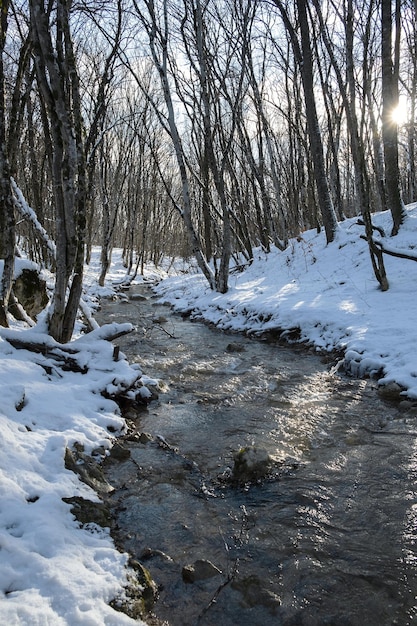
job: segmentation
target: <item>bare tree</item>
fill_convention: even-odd
[[[0,325],[7,326],[7,313],[12,287],[14,264],[15,230],[14,221],[13,199],[10,181],[10,172],[8,156],[6,150],[6,126],[5,103],[4,51],[6,39],[9,2],[5,0],[1,5],[0,26],[0,257],[3,261],[3,271],[0,283]]]
[[[392,0],[382,0],[381,4],[382,10],[381,16],[382,30],[381,52],[382,56],[382,132],[384,151],[385,177],[385,184],[387,204],[393,219],[392,235],[396,235],[405,217],[405,211],[400,190],[400,179],[398,159],[398,127],[396,122],[393,118],[393,112],[398,105],[399,62],[401,25],[400,20],[401,4],[400,0],[395,1],[395,32],[394,55],[392,43],[393,33]]]
[[[356,189],[359,206],[365,226],[366,239],[368,243],[371,260],[375,275],[383,292],[389,288],[381,250],[375,244],[373,238],[373,228],[371,220],[370,201],[370,183],[366,163],[364,146],[359,131],[355,102],[356,98],[356,86],[354,74],[353,45],[354,38],[353,17],[353,0],[347,0],[346,13],[344,17],[346,32],[346,63],[347,85],[343,79],[341,71],[333,50],[324,21],[319,0],[313,0],[317,15],[320,23],[323,39],[336,75],[338,84],[344,103],[347,119],[347,125],[351,143],[352,157],[354,165]]]
[[[248,155],[252,170],[259,183],[262,193],[264,213],[264,226],[275,246],[282,250],[286,247],[288,239],[287,221],[283,208],[281,184],[273,148],[272,132],[267,117],[263,95],[259,87],[264,81],[264,75],[258,78],[255,74],[254,57],[251,41],[251,30],[243,22],[242,27],[242,34],[243,60],[252,92],[253,101],[257,117],[260,137],[259,146],[259,166],[256,165],[249,143],[247,142]],[[270,199],[265,182],[265,158],[263,153],[262,140],[264,140],[269,161],[269,168],[274,192],[273,199]],[[273,201],[278,217],[278,230],[273,219],[271,205]],[[266,67],[264,57],[266,50],[262,49],[263,56],[262,67]],[[251,20],[255,19],[253,14]]]
[[[190,190],[190,183],[184,150],[178,126],[169,77],[169,20],[167,0],[163,0],[160,15],[156,9],[154,0],[147,0],[143,3],[148,11],[146,15],[139,7],[138,3],[134,0],[134,5],[138,16],[149,38],[151,56],[159,75],[167,113],[163,123],[172,141],[181,179],[182,191],[182,206],[177,206],[179,212],[184,221],[189,238],[192,252],[197,260],[199,266],[212,289],[216,289],[216,283],[214,273],[208,264],[204,256],[200,239],[193,223]]]
[[[403,27],[405,35],[405,42],[406,48],[403,53],[404,59],[402,66],[403,72],[400,76],[400,82],[409,103],[409,110],[404,129],[406,147],[402,167],[404,182],[404,201],[411,202],[417,198],[417,171],[416,164],[417,110],[417,28],[415,27],[417,16],[417,2],[409,0],[405,8],[411,19],[403,19]]]
[[[232,251],[233,209],[230,194],[230,180],[234,166],[232,162],[233,154],[232,150],[242,109],[242,101],[245,91],[245,71],[244,54],[242,46],[242,33],[250,32],[255,4],[241,1],[238,12],[232,5],[227,12],[214,5],[209,11],[209,3],[202,4],[199,0],[186,0],[184,4],[187,16],[194,16],[189,20],[188,29],[184,18],[181,23],[182,41],[190,64],[197,78],[197,87],[194,91],[191,106],[183,99],[193,126],[201,127],[203,142],[202,166],[204,185],[210,185],[211,180],[217,198],[214,203],[214,211],[217,205],[221,231],[217,255],[220,259],[219,268],[216,264],[216,289],[223,293],[227,291],[230,259]],[[206,203],[210,196],[209,189],[205,188],[203,194]],[[200,116],[201,121],[194,122],[196,114]],[[214,32],[212,24],[217,24],[218,28]]]
[[[301,0],[134,0],[80,4],[59,0],[29,0],[30,17],[25,3],[5,5],[2,15],[2,100],[7,99],[0,112],[0,257],[5,260],[0,305],[5,321],[13,268],[14,226],[9,181],[11,174],[36,212],[39,223],[57,244],[56,262],[35,230],[19,221],[15,228],[24,251],[43,264],[56,264],[57,279],[50,314],[50,333],[62,342],[70,338],[81,291],[85,243],[102,245],[102,273],[99,281],[104,281],[113,245],[123,246],[127,269],[131,274],[149,258],[156,262],[165,254],[194,255],[212,290],[227,291],[230,262],[252,259],[254,246],[285,248],[288,238],[307,228],[324,226],[328,243],[337,235],[337,217],[361,213],[375,274],[383,289],[388,287],[380,246],[376,246],[371,215],[386,206],[392,211],[394,235],[404,217],[401,182],[410,201],[416,188],[415,146],[416,34],[408,15],[415,15],[415,0],[402,0],[403,24],[400,20],[400,0],[337,1]],[[410,95],[409,124],[402,128],[400,137],[390,118],[392,107],[398,100],[398,86]],[[20,37],[18,43],[7,36],[7,52],[3,54],[8,15]],[[400,42],[404,63],[399,67]]]
[[[313,58],[310,38],[308,13],[306,0],[296,0],[296,4],[298,16],[298,26],[300,33],[300,40],[298,36],[297,31],[289,16],[284,4],[278,0],[273,0],[282,15],[285,26],[289,32],[295,56],[299,65],[303,84],[311,152],[319,203],[328,244],[334,240],[337,229],[337,220],[332,201],[327,180],[322,140],[318,118],[314,90]]]
[[[49,318],[49,332],[58,341],[67,342],[71,337],[81,295],[84,258],[86,183],[86,174],[79,83],[70,29],[69,10],[66,1],[56,0],[56,14],[52,16],[52,5],[44,6],[43,0],[30,0],[30,20],[33,51],[38,87],[48,115],[50,137],[53,191],[56,214],[56,238],[57,252],[54,296]],[[52,38],[52,17],[55,21],[55,39]]]

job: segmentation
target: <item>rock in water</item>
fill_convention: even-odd
[[[271,465],[271,459],[268,453],[265,449],[253,446],[249,446],[240,449],[234,456],[233,479],[240,483],[248,482],[264,478],[267,474]]]
[[[183,581],[189,583],[193,583],[200,580],[205,580],[213,577],[217,575],[222,573],[213,563],[208,560],[198,559],[200,560],[196,560],[194,564],[187,565],[183,568],[182,573]]]

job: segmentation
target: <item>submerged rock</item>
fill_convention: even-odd
[[[390,382],[385,385],[378,386],[378,393],[383,399],[391,401],[396,401],[400,400],[402,392],[405,390],[402,386],[395,382]]]
[[[211,578],[222,573],[211,561],[199,559],[194,562],[194,564],[190,564],[183,567],[182,573],[182,577],[185,583],[193,583],[197,581],[204,580]]]
[[[226,347],[226,352],[233,353],[238,353],[243,352],[245,351],[245,347],[242,343],[234,342],[230,342]]]
[[[134,293],[136,294],[132,294],[129,296],[130,300],[135,301],[147,301],[148,298],[146,296],[139,293]]]
[[[281,601],[278,595],[273,591],[267,588],[267,583],[254,576],[250,576],[240,580],[236,580],[231,583],[232,588],[241,593],[243,602],[245,606],[252,607],[259,605],[263,605],[273,611],[277,609],[281,605]]]

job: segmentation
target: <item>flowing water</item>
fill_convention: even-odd
[[[417,618],[417,564],[416,560],[417,508],[416,478],[417,458],[417,425],[413,413],[381,401],[371,382],[352,380],[333,372],[319,356],[302,350],[221,332],[172,314],[169,308],[156,304],[145,287],[134,287],[129,302],[104,302],[100,321],[132,321],[137,331],[117,341],[131,362],[138,362],[147,375],[161,380],[159,397],[137,416],[137,430],[151,436],[126,443],[132,455],[126,460],[108,464],[108,478],[116,490],[111,499],[125,548],[148,568],[161,591],[153,612],[172,626],[250,626],[289,625],[380,626],[412,624]],[[235,453],[245,446],[266,450],[274,462],[263,479],[237,483],[231,479]],[[193,583],[185,576],[182,568],[201,561],[204,567]],[[141,291],[147,295],[146,301],[133,298]]]

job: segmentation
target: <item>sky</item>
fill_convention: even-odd
[[[115,403],[101,396],[103,390],[112,390],[137,379],[148,385],[153,381],[123,358],[114,363],[112,343],[103,339],[107,331],[115,331],[116,325],[84,335],[78,322],[71,348],[77,350],[77,362],[89,369],[86,374],[62,371],[50,357],[13,347],[9,341],[18,338],[33,342],[43,342],[53,350],[55,342],[45,334],[45,313],[41,313],[35,328],[27,328],[20,322],[11,323],[11,329],[0,329],[0,623],[12,626],[120,626],[138,623],[108,605],[115,598],[122,600],[129,575],[128,556],[116,550],[108,530],[91,523],[82,528],[63,499],[78,496],[99,502],[97,494],[64,465],[65,449],[80,443],[87,454],[106,455],[126,426]],[[417,290],[417,262],[384,256],[390,289],[382,293],[374,276],[362,227],[352,218],[340,223],[335,241],[326,246],[325,234],[309,230],[290,242],[285,252],[274,249],[268,254],[257,248],[252,264],[240,273],[231,272],[229,292],[223,295],[211,291],[193,263],[182,261],[169,264],[169,271],[147,265],[143,278],[156,281],[154,289],[160,301],[169,302],[177,312],[191,311],[192,318],[208,320],[222,329],[255,334],[278,329],[283,332],[298,328],[300,340],[321,351],[344,353],[344,366],[353,376],[374,376],[381,387],[396,382],[411,400],[417,400]],[[104,288],[98,288],[99,250],[95,248],[92,263],[86,268],[84,302],[93,315],[98,296],[111,295],[124,276],[120,250],[114,250],[112,265]],[[407,218],[396,238],[389,238],[391,220],[388,213],[377,214],[372,219],[387,232],[386,243],[392,248],[413,253],[417,245],[417,204],[407,207]],[[16,274],[29,262],[24,261],[17,263]]]

